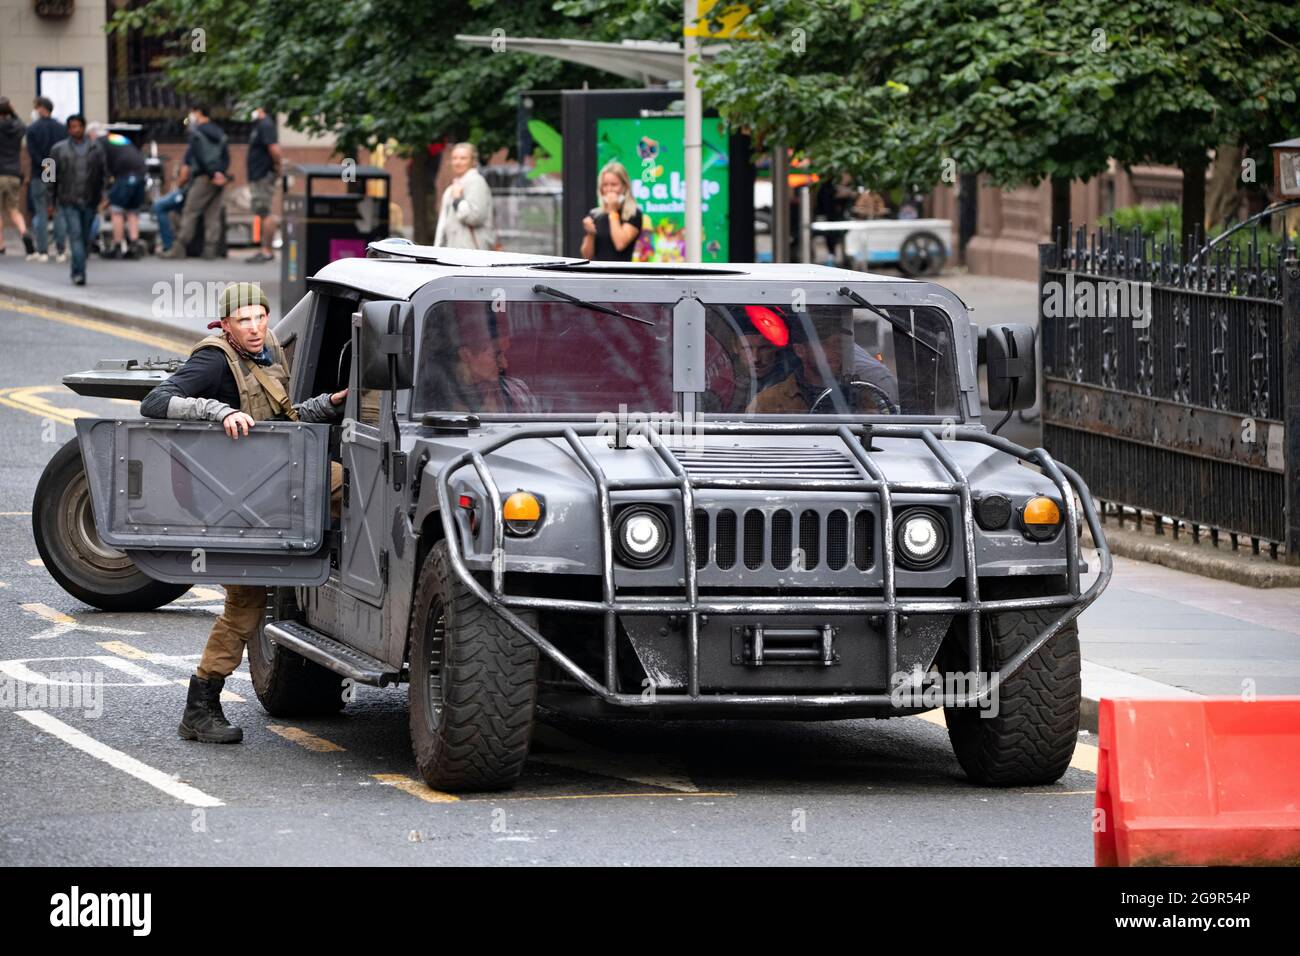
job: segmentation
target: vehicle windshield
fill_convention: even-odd
[[[698,405],[700,412],[759,414],[957,415],[956,369],[949,318],[943,311],[933,307],[893,307],[885,309],[899,328],[867,309],[846,305],[813,305],[801,312],[777,305],[709,305],[706,323],[706,389]]]
[[[441,302],[430,309],[423,327],[414,410],[492,414],[569,414],[584,417],[626,410],[649,413],[673,412],[672,305],[664,303],[599,302],[626,315],[604,315],[576,303],[476,301]],[[892,307],[887,310],[901,330],[869,310],[850,305],[813,305],[803,312],[776,305],[708,304],[706,308],[705,387],[695,401],[698,413],[746,417],[775,414],[956,416],[957,412],[956,364],[948,315],[934,307]],[[651,326],[626,316],[650,320]]]
[[[671,343],[671,304],[600,303],[653,323],[649,325],[566,302],[504,302],[481,300],[438,303],[429,310],[423,329],[415,404],[417,410],[510,414],[575,414],[585,416],[618,410],[621,405],[641,411],[667,413],[674,409]]]

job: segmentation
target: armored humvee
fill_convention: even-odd
[[[75,596],[103,608],[156,607],[197,582],[271,585],[265,633],[249,646],[250,674],[261,704],[273,716],[333,714],[345,704],[344,683],[409,683],[410,732],[418,768],[431,787],[455,791],[511,786],[525,762],[537,707],[646,716],[821,719],[901,716],[942,707],[956,756],[970,778],[985,785],[1037,785],[1062,776],[1076,740],[1081,670],[1075,617],[1107,586],[1111,560],[1088,490],[1070,467],[999,437],[982,423],[975,330],[960,299],[936,284],[805,265],[654,266],[433,248],[388,239],[319,271],[304,298],[273,327],[291,360],[294,398],[349,387],[343,426],[259,421],[250,439],[231,442],[218,424],[123,418],[78,420],[77,439],[52,460],[33,505],[36,537],[51,573]],[[986,335],[989,406],[1008,414],[1035,401],[1034,330],[1006,324]],[[140,398],[167,370],[121,363],[66,379],[79,394]],[[1083,588],[1082,519],[1097,545],[1098,575]],[[329,516],[330,462],[344,468],[342,520]]]

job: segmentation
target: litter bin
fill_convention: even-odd
[[[306,280],[329,262],[345,257],[364,257],[368,242],[387,238],[389,234],[389,174],[381,168],[368,166],[321,164],[303,164],[288,168],[283,201],[281,267],[281,315],[285,314],[306,294]]]

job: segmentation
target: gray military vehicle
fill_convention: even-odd
[[[388,239],[318,272],[307,295],[273,328],[291,359],[294,398],[350,387],[343,426],[266,421],[235,443],[215,424],[124,418],[78,420],[76,441],[53,459],[33,505],[37,540],[50,571],[74,596],[104,608],[154,608],[197,582],[272,585],[265,632],[248,650],[257,698],[272,716],[329,715],[345,705],[345,684],[409,683],[411,740],[420,772],[431,787],[452,791],[509,787],[523,769],[538,705],[573,712],[678,717],[829,719],[910,715],[942,707],[958,761],[972,780],[993,786],[1047,784],[1064,774],[1076,740],[1081,677],[1076,617],[1108,583],[1111,562],[1090,496],[1077,474],[1044,452],[1017,447],[981,424],[975,330],[960,299],[936,284],[802,265],[653,266],[432,248]],[[1035,401],[1033,329],[1007,324],[987,333],[988,403],[1009,413]],[[140,398],[167,370],[122,363],[67,378],[79,394]],[[1098,573],[1087,588],[1079,539],[1084,518],[1098,547]],[[342,520],[330,520],[328,479],[332,460],[344,467]]]

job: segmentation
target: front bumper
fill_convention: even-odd
[[[999,683],[1007,679],[1103,591],[1113,570],[1110,553],[1087,487],[1075,471],[1055,462],[1043,448],[1029,450],[978,428],[942,426],[903,424],[763,424],[695,423],[700,434],[726,436],[803,435],[839,437],[868,478],[859,480],[719,478],[691,478],[652,425],[645,430],[650,443],[672,475],[667,478],[610,479],[580,439],[604,433],[604,425],[558,426],[528,425],[450,460],[439,472],[436,488],[451,563],[462,582],[488,606],[527,637],[580,686],[608,704],[637,709],[745,708],[826,709],[897,708],[897,696],[888,689],[855,691],[853,681],[840,682],[841,690],[780,692],[757,682],[754,690],[718,689],[702,679],[701,624],[711,617],[727,619],[772,617],[776,628],[793,616],[819,615],[839,621],[867,615],[884,646],[879,662],[891,682],[900,674],[900,620],[964,615],[967,620],[967,660],[971,673],[982,674],[980,623],[982,614],[1034,609],[1060,609],[1060,614],[976,690],[943,699],[948,706],[975,706]],[[876,498],[880,512],[882,588],[864,596],[813,595],[792,597],[702,595],[694,561],[686,559],[682,596],[619,594],[615,584],[612,491],[676,491],[682,515],[694,515],[698,490],[761,490],[775,493],[852,492]],[[979,442],[1038,466],[1055,485],[1065,506],[1066,591],[1055,595],[993,600],[981,599],[977,573],[964,573],[962,598],[898,595],[893,534],[896,495],[954,496],[959,500],[958,541],[966,570],[978,567],[971,487],[968,478],[944,446],[946,440]],[[601,601],[564,599],[506,593],[504,559],[491,562],[491,588],[483,586],[467,565],[453,516],[451,479],[460,468],[473,467],[490,505],[493,555],[506,554],[500,492],[484,457],[509,444],[526,439],[563,439],[592,480],[600,515]],[[619,690],[616,650],[619,618],[679,618],[685,661],[683,687],[668,686],[653,693],[626,693]],[[603,618],[603,667],[600,676],[589,674],[518,613],[543,610],[599,615]],[[871,437],[920,439],[950,479],[942,482],[890,481],[868,451]],[[1076,493],[1099,553],[1099,574],[1088,589],[1081,591]],[[682,521],[684,554],[696,553],[693,521]]]

